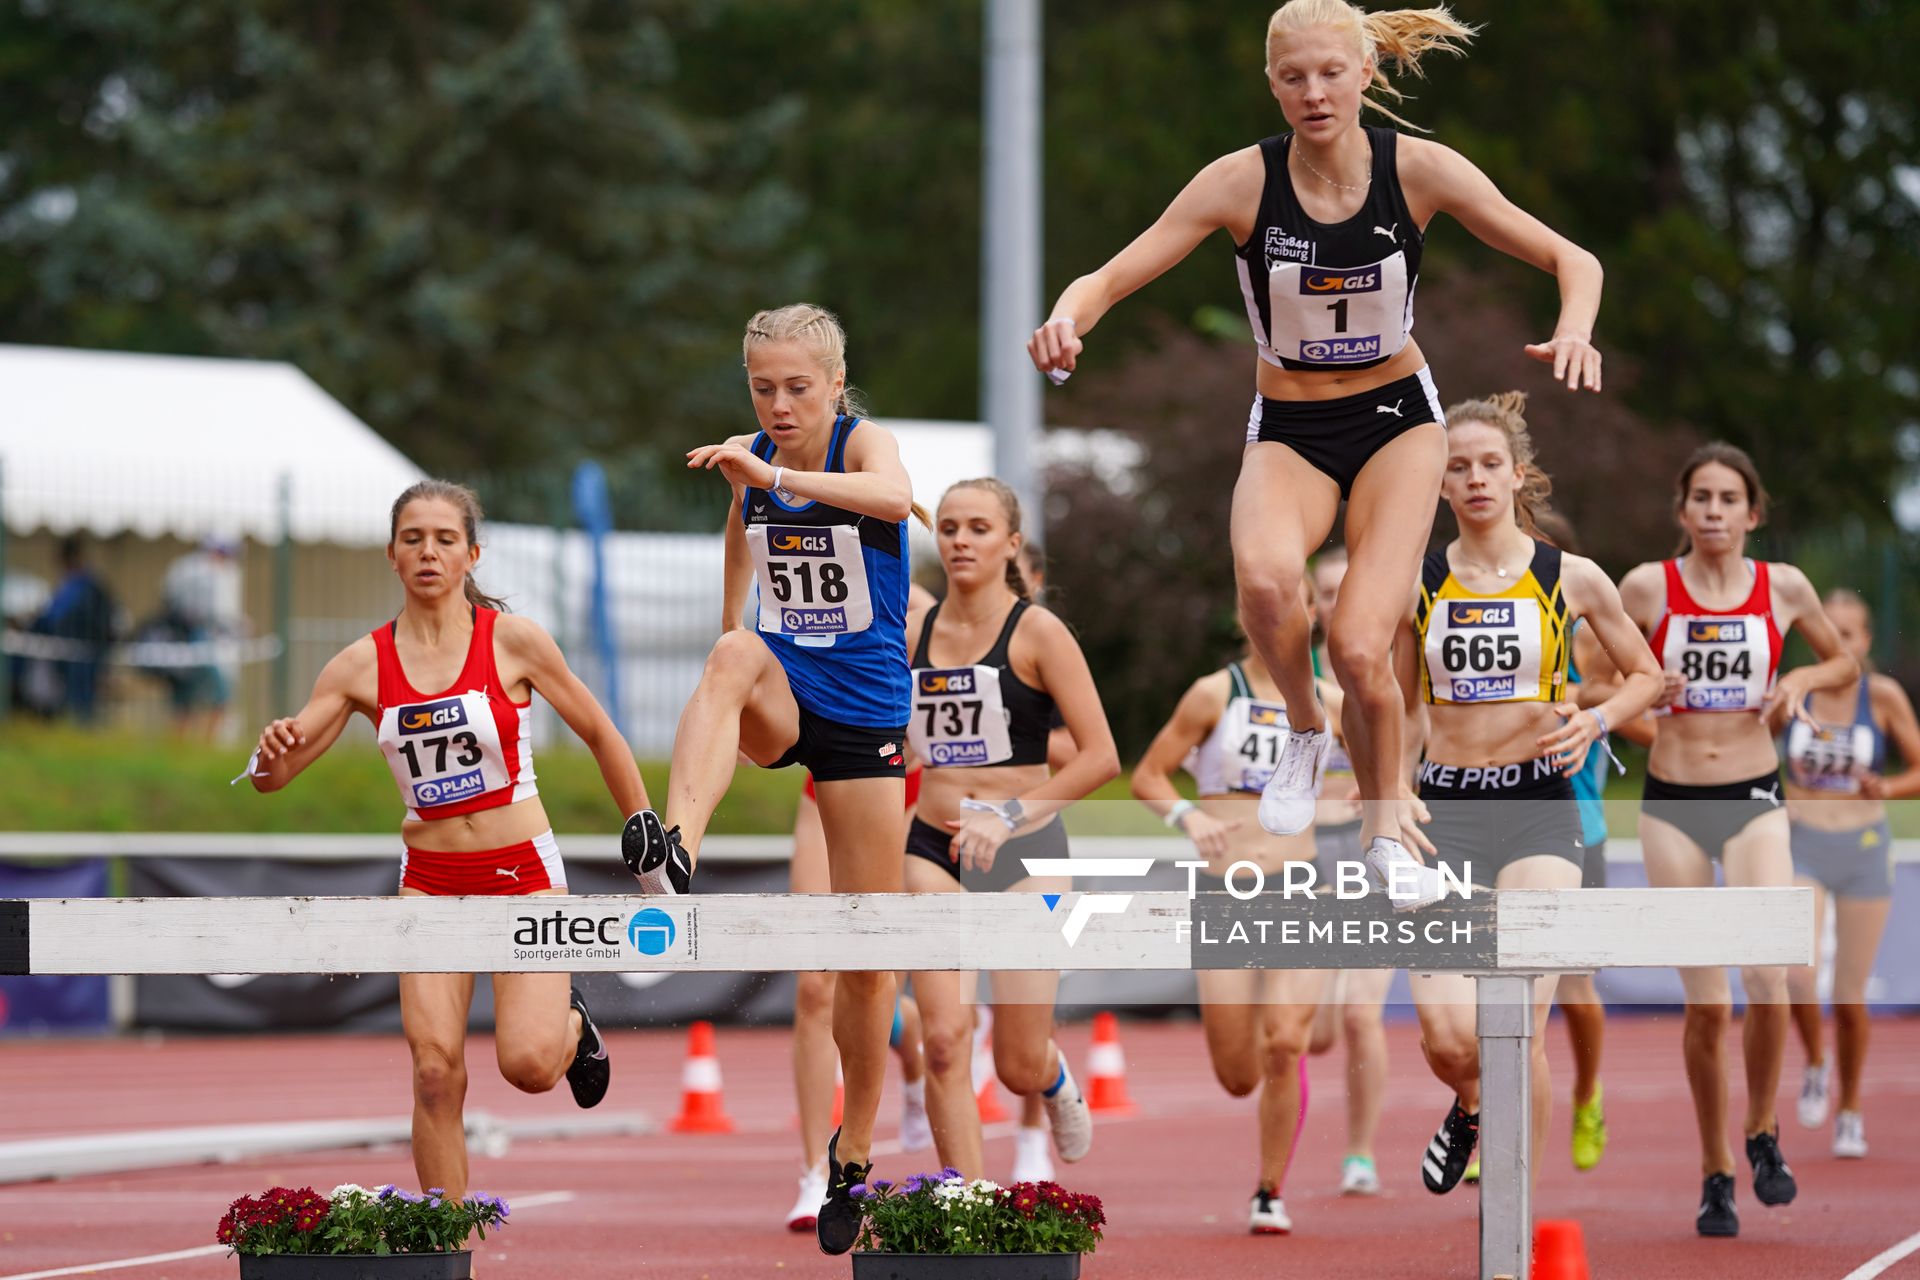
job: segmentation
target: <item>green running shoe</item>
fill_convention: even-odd
[[[1573,1164],[1578,1171],[1592,1170],[1600,1161],[1607,1145],[1607,1133],[1603,1109],[1601,1086],[1597,1083],[1592,1097],[1585,1105],[1576,1105],[1574,1109],[1571,1145]]]

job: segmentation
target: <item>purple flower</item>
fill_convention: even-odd
[[[950,1166],[943,1169],[939,1176],[942,1180],[959,1177],[961,1173],[955,1168]]]
[[[893,1186],[892,1182],[886,1179],[873,1179],[869,1185],[872,1190],[876,1192],[883,1192],[888,1190]]]
[[[396,1189],[395,1192],[396,1197],[406,1203],[413,1204],[419,1204],[426,1202],[426,1197],[413,1194],[407,1191]]]
[[[848,1193],[851,1198],[858,1199],[865,1198],[871,1194],[869,1187],[864,1183],[856,1183],[851,1186]]]
[[[427,1188],[426,1195],[434,1197],[439,1197],[445,1195],[444,1188]]]
[[[376,1189],[379,1200],[385,1200],[390,1198],[396,1193],[397,1188],[394,1184],[389,1183],[383,1185]]]
[[[927,1185],[928,1179],[923,1175],[917,1174],[911,1176],[900,1185],[904,1193],[911,1194],[921,1190]]]

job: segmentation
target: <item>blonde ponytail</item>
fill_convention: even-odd
[[[1400,9],[1370,13],[1344,0],[1291,0],[1271,15],[1266,38],[1266,69],[1270,80],[1276,78],[1278,64],[1291,33],[1314,29],[1332,29],[1352,38],[1362,56],[1375,64],[1371,89],[1398,103],[1406,97],[1389,79],[1384,66],[1389,62],[1414,77],[1423,77],[1420,61],[1426,53],[1438,51],[1460,56],[1479,28],[1458,21],[1445,5],[1423,9]],[[1371,93],[1363,94],[1362,103],[1404,128],[1427,131],[1402,117]]]

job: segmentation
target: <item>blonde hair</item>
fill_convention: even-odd
[[[1012,488],[996,477],[978,477],[957,482],[950,486],[942,496],[940,505],[944,506],[947,497],[960,490],[975,489],[987,492],[998,500],[1004,511],[1010,534],[1022,534],[1022,513],[1020,501]],[[1019,565],[1019,554],[1008,559],[1005,572],[1006,584],[1019,599],[1031,601],[1032,592]]]
[[[1552,491],[1552,480],[1535,461],[1535,450],[1524,415],[1527,399],[1526,392],[1515,390],[1458,403],[1445,409],[1445,418],[1449,428],[1482,422],[1499,430],[1504,437],[1516,469],[1525,467],[1521,485],[1515,496],[1515,522],[1531,536],[1540,537],[1540,520],[1548,511],[1548,499]]]
[[[798,303],[756,313],[748,323],[743,339],[743,365],[757,347],[771,342],[799,341],[829,377],[842,378],[842,390],[834,405],[837,413],[853,417],[867,417],[867,410],[856,389],[846,378],[846,334],[837,317],[826,309],[810,303]]]
[[[827,376],[842,378],[842,389],[834,405],[836,413],[853,418],[869,418],[869,412],[859,392],[846,378],[846,334],[838,318],[825,308],[809,303],[797,303],[758,312],[748,322],[743,338],[743,364],[747,362],[756,348],[767,343],[793,341],[801,342]],[[931,528],[932,522],[925,509],[916,502],[911,505],[912,514],[924,527]]]
[[[1326,27],[1352,37],[1362,57],[1375,65],[1371,89],[1398,103],[1406,96],[1388,80],[1383,64],[1389,61],[1415,77],[1424,76],[1419,63],[1423,55],[1436,50],[1460,56],[1479,28],[1458,21],[1446,6],[1369,12],[1343,0],[1290,0],[1271,15],[1266,35],[1266,71],[1270,80],[1274,79],[1290,33]],[[1403,118],[1372,94],[1363,94],[1361,102],[1400,126],[1426,132]]]
[[[417,500],[434,500],[447,502],[459,511],[466,540],[470,546],[480,546],[479,527],[484,515],[477,494],[469,487],[445,479],[429,478],[417,482],[406,489],[394,500],[390,512],[389,547],[396,538],[401,516],[408,505]],[[470,571],[463,578],[463,596],[470,605],[505,612],[508,608],[503,599],[482,592]]]

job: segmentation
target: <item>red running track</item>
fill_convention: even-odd
[[[1285,1195],[1296,1229],[1289,1238],[1247,1237],[1243,1217],[1253,1182],[1253,1100],[1232,1100],[1214,1085],[1195,1023],[1122,1023],[1137,1118],[1101,1121],[1093,1153],[1061,1181],[1104,1197],[1112,1224],[1108,1241],[1085,1267],[1089,1280],[1357,1276],[1426,1280],[1475,1275],[1475,1191],[1434,1198],[1418,1184],[1418,1157],[1449,1100],[1425,1070],[1411,1025],[1390,1025],[1393,1076],[1378,1151],[1386,1192],[1377,1200],[1342,1200],[1336,1193],[1344,1123],[1337,1059],[1314,1059],[1314,1106]],[[1598,1170],[1578,1175],[1566,1158],[1568,1059],[1562,1025],[1549,1029],[1559,1107],[1536,1202],[1539,1214],[1582,1222],[1595,1278],[1841,1278],[1920,1229],[1920,1019],[1879,1020],[1867,1072],[1868,1161],[1836,1162],[1827,1153],[1827,1135],[1800,1131],[1791,1113],[1800,1054],[1790,1049],[1783,1142],[1802,1189],[1794,1206],[1764,1211],[1740,1176],[1741,1238],[1701,1241],[1691,1229],[1699,1182],[1694,1128],[1680,1067],[1677,1016],[1613,1019],[1604,1074],[1612,1144]],[[503,1158],[474,1157],[473,1185],[522,1203],[509,1229],[484,1243],[480,1275],[524,1280],[651,1275],[682,1277],[846,1277],[849,1267],[781,1229],[798,1171],[784,1032],[722,1029],[718,1043],[736,1135],[523,1141]],[[406,1109],[405,1052],[397,1036],[29,1042],[0,1046],[0,1139],[178,1125],[399,1115]],[[0,1188],[0,1278],[202,1247],[230,1199],[272,1185],[413,1182],[406,1149],[391,1147]],[[682,1033],[611,1033],[615,1080],[608,1107],[670,1117],[677,1104]],[[489,1040],[473,1043],[471,1106],[514,1118],[575,1114],[564,1094],[519,1096],[491,1070]],[[103,1272],[136,1280],[227,1280],[236,1264],[220,1253]],[[907,1158],[882,1149],[878,1171],[896,1177],[933,1165],[930,1152]],[[987,1144],[990,1173],[1007,1175],[1012,1145],[1003,1135]],[[1075,1063],[1085,1062],[1087,1028],[1068,1027],[1062,1037]],[[1920,1252],[1881,1274],[1920,1278]],[[883,1107],[882,1136],[891,1137],[897,1102],[891,1091]],[[1744,1094],[1736,1071],[1732,1091],[1736,1117]],[[1737,1064],[1738,1028],[1727,1046]]]

